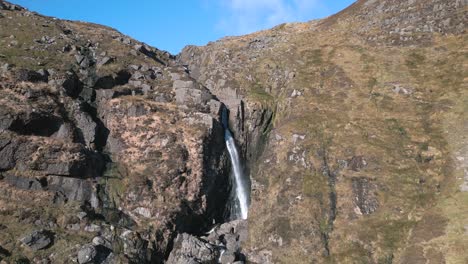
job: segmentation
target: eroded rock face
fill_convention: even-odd
[[[0,257],[9,261],[21,255],[34,256],[28,261],[65,263],[71,259],[81,263],[130,263],[195,262],[318,263],[333,261],[338,263],[437,262],[463,262],[467,257],[459,253],[464,241],[460,231],[466,226],[465,192],[454,192],[456,178],[465,178],[463,151],[466,145],[464,121],[466,91],[462,89],[464,78],[466,1],[383,1],[361,0],[337,15],[318,21],[284,25],[251,35],[224,39],[202,47],[189,46],[177,57],[134,40],[109,28],[87,23],[53,20],[0,0],[0,28],[10,30],[13,38],[0,43],[0,54],[17,54],[0,58],[0,230]],[[228,175],[230,167],[224,143],[220,115],[225,106],[229,111],[229,123],[253,183],[248,230],[244,222],[227,223],[206,234],[214,222],[218,224],[226,220],[225,207],[230,189]],[[16,245],[23,229],[32,230],[46,229],[57,234],[52,242],[36,253]],[[14,37],[20,34],[24,37],[21,44]],[[33,56],[36,51],[48,58]]]
[[[433,208],[444,191],[443,182],[453,182],[466,176],[463,154],[465,144],[457,134],[467,131],[456,123],[464,119],[459,113],[466,93],[459,90],[464,75],[455,69],[462,67],[460,48],[466,45],[466,1],[383,1],[361,0],[332,17],[305,23],[284,24],[269,30],[238,37],[228,37],[202,47],[188,46],[178,56],[179,63],[187,66],[191,77],[207,87],[230,111],[229,122],[248,165],[252,182],[251,207],[249,213],[249,238],[244,249],[249,260],[259,263],[319,263],[330,261],[341,263],[366,262],[371,263],[421,261],[436,259],[464,259],[454,251],[446,252],[442,242],[432,247],[428,255],[416,244],[406,239],[425,213],[434,209],[442,216],[453,210],[466,216],[458,205],[445,205],[445,211]],[[440,71],[439,77],[427,78],[430,71]],[[453,188],[445,186],[448,193],[457,193]],[[460,165],[451,166],[454,156]],[[462,220],[450,218],[460,226]],[[438,223],[432,223],[432,228],[439,229]],[[424,108],[419,100],[427,100]],[[434,107],[441,102],[445,107]],[[465,199],[457,195],[458,202]],[[453,132],[449,132],[445,127],[451,127]]]
[[[37,15],[2,1],[1,10],[13,18],[0,21],[1,28],[10,28],[13,36],[30,31],[24,40],[29,48],[51,56],[46,69],[37,69],[37,65],[44,65],[40,58],[24,52],[20,45],[0,44],[0,55],[5,52],[19,54],[14,57],[1,57],[0,83],[0,209],[2,216],[0,223],[8,223],[2,231],[9,235],[20,225],[27,227],[45,227],[60,234],[56,239],[67,242],[63,252],[52,254],[57,247],[43,238],[25,240],[27,245],[44,251],[43,255],[55,263],[64,263],[73,257],[78,263],[161,263],[168,257],[177,234],[185,232],[195,234],[203,233],[214,223],[224,222],[225,208],[229,193],[229,163],[224,141],[224,131],[220,121],[222,105],[207,89],[189,76],[183,67],[176,66],[172,55],[126,37],[109,28],[83,23],[61,21]],[[0,244],[17,255],[23,252],[6,236],[1,236]],[[13,22],[20,18],[28,21],[18,26]],[[99,234],[103,238],[98,241],[92,238]],[[40,241],[39,247],[30,241]]]

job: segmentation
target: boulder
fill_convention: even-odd
[[[65,91],[66,94],[71,97],[74,98],[78,97],[81,92],[83,88],[83,84],[78,77],[75,72],[69,71],[65,74],[64,78],[59,81],[61,86],[62,86]]]
[[[96,249],[93,245],[84,245],[78,252],[78,263],[83,264],[88,263],[92,263],[97,254],[97,250]]]
[[[35,251],[47,248],[49,246],[53,243],[53,235],[51,232],[44,230],[36,230],[29,234],[24,237],[20,240],[24,245],[28,246],[31,250]]]
[[[46,82],[48,81],[48,77],[47,75],[43,75],[40,73],[32,70],[24,69],[20,69],[16,71],[15,74],[16,81],[20,82],[22,81],[27,82],[31,82],[35,83],[40,82]]]
[[[221,264],[230,264],[234,262],[235,260],[235,253],[231,251],[226,251],[221,254],[220,261]]]
[[[219,248],[211,244],[189,234],[183,233],[184,234],[179,234],[175,240],[173,250],[170,255],[167,262],[168,264],[189,263],[193,262],[196,263],[218,263],[218,259],[220,255]]]

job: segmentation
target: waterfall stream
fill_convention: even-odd
[[[228,126],[227,111],[223,111],[223,116],[222,120],[225,131],[225,140],[227,148],[229,153],[232,166],[231,179],[233,186],[233,195],[231,195],[231,217],[234,217],[238,219],[247,219],[248,215],[249,197],[244,172],[239,155],[237,149],[234,138],[231,133]]]
[[[227,147],[230,157],[232,165],[232,172],[231,174],[234,178],[234,188],[235,190],[237,203],[233,207],[235,215],[243,219],[247,219],[248,213],[248,194],[246,188],[244,176],[234,139],[229,129],[225,129],[225,139]]]

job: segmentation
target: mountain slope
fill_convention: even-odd
[[[251,166],[252,188],[252,203],[249,225],[250,241],[245,245],[251,260],[260,263],[465,263],[468,256],[461,253],[467,242],[466,230],[468,211],[461,205],[467,202],[466,183],[467,128],[466,123],[467,88],[466,83],[466,25],[467,9],[465,1],[359,1],[345,10],[327,19],[296,24],[284,24],[272,29],[240,37],[226,38],[205,47],[186,47],[178,59],[188,65],[192,76],[204,84],[235,113],[240,112],[236,120],[231,120]],[[274,112],[270,128],[266,130],[265,153],[256,156],[257,146],[249,146],[255,125],[244,125],[243,116],[268,109]],[[233,93],[239,100],[229,100]]]
[[[238,37],[228,37],[203,47],[188,46],[179,55],[174,56],[127,37],[112,29],[95,24],[58,20],[36,14],[0,0],[0,29],[0,49],[0,259],[10,263],[199,263],[230,263],[238,259],[251,263],[466,263],[468,182],[466,47],[467,2],[435,0],[361,0],[334,16],[305,23],[283,24],[272,29]],[[223,136],[221,113],[225,107],[229,110],[229,122],[251,179],[251,203],[248,222],[238,221],[217,225],[229,220],[230,166]]]

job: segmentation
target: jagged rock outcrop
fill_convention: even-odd
[[[445,251],[447,243],[463,244],[462,234],[449,238],[452,229],[441,220],[428,225],[428,213],[435,212],[442,219],[450,218],[453,225],[463,226],[462,217],[453,217],[454,212],[467,216],[461,208],[448,202],[447,194],[455,195],[457,202],[466,199],[466,193],[459,193],[460,184],[456,175],[465,175],[462,154],[466,140],[455,135],[467,130],[456,123],[464,119],[460,112],[467,96],[463,84],[463,48],[466,44],[466,1],[383,1],[361,0],[336,15],[307,23],[283,24],[272,29],[238,37],[228,37],[201,47],[187,46],[178,57],[179,62],[187,66],[191,76],[205,86],[231,110],[230,124],[249,166],[252,183],[252,203],[249,215],[249,240],[243,245],[248,259],[257,263],[388,263],[463,262],[466,256],[458,256],[454,250]],[[416,245],[421,233],[414,233],[415,229],[440,230],[427,240],[436,244]],[[452,163],[454,156],[460,162]],[[422,222],[427,224],[416,228]]]
[[[223,105],[204,87],[189,76],[182,67],[177,66],[172,55],[129,38],[110,28],[86,23],[56,20],[36,14],[1,0],[1,12],[11,18],[0,17],[0,27],[12,29],[8,33],[20,42],[0,44],[0,195],[1,224],[5,226],[0,242],[5,251],[14,253],[2,257],[9,261],[19,257],[39,262],[39,255],[30,252],[19,246],[19,225],[29,229],[40,227],[54,235],[53,239],[40,230],[21,241],[35,250],[41,249],[40,260],[56,263],[161,263],[168,257],[177,233],[201,234],[213,224],[224,221],[230,185],[228,174],[230,168],[224,140],[224,130],[220,122]],[[34,56],[36,51],[49,58]],[[15,24],[17,19],[22,19],[25,23]],[[18,237],[15,241],[8,237]]]

